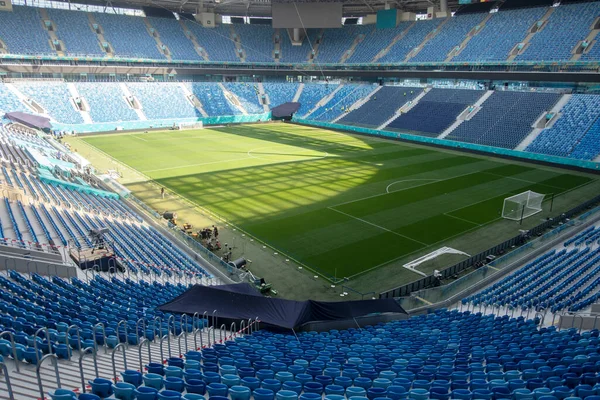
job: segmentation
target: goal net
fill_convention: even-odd
[[[502,215],[503,218],[514,220],[519,220],[522,218],[526,218],[542,211],[542,203],[545,195],[531,191],[527,191],[504,199]]]

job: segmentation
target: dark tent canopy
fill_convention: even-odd
[[[20,123],[29,127],[39,129],[51,129],[50,119],[44,117],[26,113],[20,112],[10,112],[5,115],[5,119],[6,118],[14,122]]]
[[[302,301],[296,301],[263,297],[250,285],[246,283],[239,284],[218,286],[206,286],[196,285],[170,302],[158,307],[162,311],[176,313],[185,313],[191,315],[197,312],[201,314],[205,311],[211,312],[217,310],[219,321],[222,319],[234,321],[258,318],[261,322],[261,327],[276,329],[296,329],[308,322],[346,320],[373,314],[386,313],[406,313],[400,305],[392,299],[365,300],[336,302]]]
[[[281,105],[271,108],[272,117],[277,118],[291,118],[294,113],[300,108],[301,104],[296,102],[288,102]]]

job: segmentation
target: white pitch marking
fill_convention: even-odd
[[[440,181],[440,179],[407,179],[409,180],[404,180],[396,181],[390,184],[386,187],[386,193],[390,193],[389,188],[395,184],[404,182],[417,181]]]

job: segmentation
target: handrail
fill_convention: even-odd
[[[248,320],[248,328],[249,334],[252,334],[252,320],[250,317]]]
[[[40,369],[46,359],[50,359],[54,366],[57,384],[57,388],[60,388],[61,386],[57,360],[58,358],[56,355],[51,353],[46,355],[41,358],[36,367],[36,373],[38,386],[41,400],[45,398],[45,395],[41,378]]]
[[[122,320],[118,322],[116,331],[117,335],[117,340],[118,338],[119,343],[121,343],[120,338],[120,332],[119,328],[123,323],[125,335],[125,341],[123,342],[127,343],[128,339],[128,331],[127,320]]]
[[[217,310],[215,309],[212,314],[212,326],[214,327],[218,326],[218,317]]]
[[[222,324],[220,328],[219,336],[220,338],[220,342],[222,345],[223,341],[223,332],[227,329],[225,324]]]
[[[196,320],[200,321],[199,320],[199,312],[195,312],[192,317],[192,325],[193,331],[192,331],[193,333],[196,328],[197,330],[196,325]]]
[[[12,390],[11,382],[10,381],[8,368],[6,366],[3,362],[0,362],[0,367],[2,370],[5,377],[9,400],[14,400],[14,396]]]
[[[96,331],[98,326],[102,327],[103,339],[103,345],[105,350],[105,354],[109,353],[108,352],[108,347],[106,342],[107,340],[104,323],[100,322],[93,326],[92,333],[93,331],[94,341],[95,347],[97,347],[96,336]],[[118,337],[118,331],[117,333],[117,339]]]
[[[156,316],[153,321],[154,339],[156,340],[157,337],[161,337],[162,333],[162,319],[160,316]],[[157,319],[159,323],[157,328],[157,326],[156,321],[157,323]],[[157,331],[158,329],[158,333]]]
[[[189,316],[185,313],[181,315],[180,320],[180,327],[184,327],[186,328],[182,329],[182,333],[185,333],[185,346],[186,354],[189,350],[187,337],[189,332],[188,330]],[[183,318],[185,315],[185,326],[183,323]],[[179,343],[179,351],[181,355],[181,347]]]
[[[163,347],[163,343],[166,338],[167,340],[168,346],[168,350],[169,357],[170,359],[171,355],[170,336],[171,335],[163,335],[160,340],[159,342],[159,346],[161,358],[161,362],[162,362],[166,359],[164,357]]]
[[[87,392],[86,391],[85,379],[83,367],[83,361],[84,357],[88,354],[92,354],[94,364],[95,376],[96,378],[99,377],[97,361],[97,349],[94,347],[89,347],[81,351],[78,362],[80,373],[82,392],[83,393]]]
[[[148,350],[148,363],[152,363],[151,354],[151,343],[148,339],[144,337],[140,342],[139,344],[138,351],[140,368],[140,372],[141,372],[145,369],[143,369],[142,350],[144,345],[147,344]],[[162,359],[161,362],[163,361]]]
[[[172,314],[168,317],[167,322],[167,326],[169,333],[175,335],[175,316]],[[173,326],[173,330],[171,332],[171,321],[174,321],[172,322]]]
[[[124,370],[127,370],[126,351],[126,344],[124,343],[118,343],[113,350],[111,355],[111,359],[113,371],[114,380],[116,383],[118,379],[117,374],[115,360],[115,355],[117,350],[121,348],[123,349],[123,360]]]
[[[213,335],[214,338],[214,328],[215,327],[211,326],[207,329],[207,342],[208,340],[207,346],[210,347],[211,347],[211,344],[210,335],[212,329]],[[214,345],[214,342],[213,343]]]
[[[235,322],[232,322],[231,326],[230,324],[230,338],[233,340],[237,332],[236,330],[236,326]]]
[[[0,333],[0,338],[2,338],[6,335],[9,335],[11,342],[11,346],[13,354],[13,358],[15,363],[15,365],[17,372],[20,372],[19,361],[17,357],[16,349],[15,345],[14,336],[12,332],[10,331],[4,331]]]
[[[194,345],[196,350],[197,350],[204,347],[203,343],[203,339],[202,335],[203,329],[198,329],[194,331]],[[198,347],[197,342],[197,334],[200,333],[200,348]]]
[[[240,331],[243,335],[244,333],[245,328],[246,330],[246,320],[242,319],[240,323]]]
[[[144,317],[141,318],[136,321],[136,342],[139,346],[140,341],[139,328],[140,321],[142,322],[143,332],[143,336],[142,334],[143,339],[145,337],[146,325],[146,321]]]
[[[47,327],[42,327],[37,330],[34,334],[34,351],[35,349],[37,363],[39,363],[40,362],[37,343],[38,334],[42,331],[45,331],[46,339],[48,343],[49,354],[52,354],[51,339],[50,341],[49,331]]]
[[[186,339],[186,344],[187,342],[187,335],[186,337],[185,332],[182,331],[177,337],[178,345],[179,355],[184,354],[182,353],[181,342],[181,338],[185,337]]]

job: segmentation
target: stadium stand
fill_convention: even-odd
[[[186,36],[182,25],[177,20],[173,19],[152,17],[148,17],[147,19],[149,23],[156,31],[160,37],[161,42],[168,47],[171,54],[172,59],[177,60],[201,60],[200,56],[196,51],[192,42]]]
[[[105,54],[100,45],[97,35],[93,32],[88,18],[88,14],[83,12],[62,10],[58,9],[47,9],[48,17],[56,24],[56,35],[65,45],[67,55],[75,56],[88,56],[103,57]]]
[[[116,55],[122,57],[135,57],[160,60],[165,60],[165,56],[159,51],[156,41],[150,35],[142,18],[133,16],[99,13],[93,13],[94,18],[103,30],[103,35],[113,48]]]
[[[234,62],[239,61],[235,45],[231,38],[230,27],[222,25],[214,28],[205,28],[196,22],[194,21],[185,21],[185,24],[195,37],[199,44],[208,55],[211,61]]]
[[[371,31],[373,27],[356,25],[354,26],[347,26],[337,29],[330,29],[326,30],[322,41],[319,45],[319,51],[317,59],[323,63],[340,63],[344,55],[351,47],[360,35],[365,35]]]
[[[435,20],[419,21],[414,23],[414,24],[403,38],[396,42],[384,56],[377,61],[384,63],[404,62],[408,55],[423,42],[428,35],[438,33],[438,27],[443,21],[443,19],[433,19]],[[414,61],[413,59],[408,61]]]
[[[331,84],[327,83],[325,84],[305,84],[302,92],[300,96],[298,101],[301,105],[297,112],[296,111],[296,115],[301,117],[307,114],[320,100],[329,95],[338,88],[339,84]]]
[[[309,117],[309,119],[321,121],[330,121],[336,118],[342,114],[348,112],[348,108],[358,101],[364,98],[376,88],[376,86],[370,85],[366,85],[344,84],[340,90],[336,92],[332,98],[326,103],[313,112]]]
[[[376,57],[381,50],[386,48],[394,39],[397,36],[414,23],[402,22],[394,29],[386,29],[378,30],[373,28],[367,31],[363,40],[357,45],[352,54],[347,60],[346,63],[369,63]]]
[[[560,61],[569,60],[573,56],[572,51],[579,41],[584,40],[590,32],[592,23],[600,14],[600,3],[596,2],[589,2],[578,4],[567,4],[557,7],[550,16],[546,26],[532,37],[528,47],[515,59],[526,61]],[[593,57],[593,54],[589,54],[588,57]]]
[[[541,116],[542,112],[550,110],[561,96],[553,93],[516,92],[512,91],[496,91],[485,101],[478,112],[469,120],[458,125],[446,138],[449,139],[497,147],[513,149],[532,131],[532,124]]]
[[[274,48],[274,44],[273,39],[274,33],[273,29],[268,26],[243,24],[235,24],[233,27],[237,34],[239,35],[242,46],[245,51],[246,61],[251,62],[274,62],[273,56]]]
[[[23,110],[24,106],[19,99],[14,93],[10,91],[4,83],[0,82],[0,112],[6,112],[19,111]]]
[[[600,285],[600,247],[592,247],[600,238],[600,229],[593,226],[565,242],[562,250],[553,250],[544,254],[505,278],[479,293],[464,299],[463,303],[479,304],[483,302],[492,303],[498,306],[510,306],[514,308],[532,309],[549,309],[553,312],[564,310],[576,312],[588,307],[600,298],[600,293],[597,289]]]
[[[262,84],[267,95],[269,100],[269,104],[271,108],[292,101],[298,89],[298,83],[283,83],[267,82]]]
[[[247,83],[224,83],[224,87],[229,91],[235,95],[241,103],[244,109],[250,114],[254,114],[263,113],[263,108],[259,101],[259,97],[258,88],[256,83]]]
[[[532,152],[565,157],[569,157],[576,147],[600,115],[600,97],[593,95],[581,95],[575,94],[563,108],[561,111],[561,115],[551,128],[543,130],[535,140],[528,146],[526,150]]]
[[[4,12],[0,13],[0,38],[6,45],[9,52],[14,54],[35,55],[56,55],[56,52],[51,48],[48,34],[44,29],[38,9],[32,7],[14,6],[12,12],[8,13]]]
[[[410,60],[413,62],[425,62],[444,61],[455,47],[459,46],[471,30],[476,28],[489,14],[466,14],[468,15],[456,16],[452,18],[440,28],[438,33],[425,44],[419,53]]]
[[[423,90],[422,88],[410,87],[404,87],[384,86],[364,104],[340,119],[340,123],[360,126],[377,127],[391,118],[403,105],[417,97]]]
[[[194,82],[187,84],[191,91],[199,100],[202,104],[204,109],[209,116],[232,115],[238,115],[242,112],[232,104],[226,97],[218,83],[205,82],[205,83]]]
[[[547,8],[536,7],[538,8],[530,8],[514,10],[501,10],[493,14],[480,31],[472,37],[465,47],[452,60],[457,62],[498,61],[506,61],[512,49],[527,36],[528,30],[546,13]]]
[[[275,34],[280,36],[280,53],[279,60],[284,63],[304,63],[308,62],[309,56],[315,46],[321,30],[315,29],[307,29],[307,37],[304,38],[301,46],[293,46],[289,38],[286,30],[281,29]]]
[[[76,83],[75,85],[80,95],[86,99],[90,107],[89,113],[94,122],[130,121],[137,120],[138,117],[134,110],[130,107],[125,99],[125,95],[121,89],[119,83]]]
[[[199,117],[199,113],[191,103],[186,99],[185,94],[178,83],[165,83],[156,82],[152,83],[128,83],[127,86],[135,97],[141,102],[143,109],[145,115],[150,119],[187,118]],[[160,96],[155,95],[160,92]]]
[[[573,151],[569,157],[578,159],[598,161],[597,158],[600,154],[600,119],[596,119],[594,123],[575,147]]]
[[[75,108],[69,90],[64,82],[48,81],[43,82],[22,82],[14,83],[15,87],[26,96],[34,100],[46,110],[50,116],[60,122],[73,124],[84,123],[80,114]]]
[[[434,88],[425,94],[414,107],[401,115],[389,124],[385,129],[393,129],[414,131],[426,136],[437,136],[449,127],[456,119],[461,112],[465,110],[467,106],[472,105],[483,95],[484,91],[469,90],[461,89],[436,89]]]

